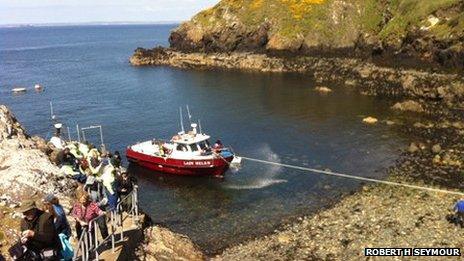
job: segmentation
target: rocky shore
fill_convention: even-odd
[[[169,40],[171,47],[178,51],[208,53],[221,52],[225,53],[236,52],[245,52],[318,56],[323,55],[334,55],[340,57],[357,57],[378,59],[381,63],[425,65],[429,67],[448,69],[458,71],[463,69],[464,47],[463,43],[464,31],[463,13],[464,3],[458,0],[413,1],[405,0],[392,1],[372,0],[364,1],[354,0],[350,1],[342,0],[266,0],[222,0],[213,7],[202,11],[172,31]]]
[[[72,197],[77,184],[61,175],[59,168],[50,161],[49,156],[45,153],[50,153],[49,148],[44,140],[39,137],[30,137],[18,121],[5,105],[0,105],[0,175],[1,179],[0,186],[0,246],[2,255],[6,255],[8,247],[17,242],[19,233],[19,222],[23,215],[17,211],[23,200],[31,198],[40,202],[44,195],[48,193],[53,193],[60,198],[60,202],[65,208],[69,209],[72,202]]]

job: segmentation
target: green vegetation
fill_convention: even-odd
[[[408,28],[412,26],[419,26],[423,25],[423,21],[430,15],[438,10],[447,8],[457,4],[460,0],[392,0],[389,7],[392,12],[392,18],[388,24],[383,29],[380,33],[381,36],[385,38],[396,38],[404,36],[406,33]]]
[[[288,0],[223,0],[212,8],[203,11],[194,17],[191,23],[195,25],[208,30],[228,24],[232,21],[237,21],[250,28],[256,28],[267,20],[271,25],[271,34],[277,34],[283,37],[290,38],[301,36],[318,39],[321,44],[329,44],[338,41],[342,45],[353,40],[355,35],[364,34],[374,35],[384,40],[391,42],[401,39],[413,27],[429,26],[428,19],[430,15],[436,15],[437,11],[445,10],[446,19],[440,19],[439,23],[431,28],[428,33],[441,38],[449,37],[453,34],[462,34],[464,30],[464,16],[463,12],[446,13],[447,9],[457,5],[461,0],[393,0],[389,1],[381,0]]]

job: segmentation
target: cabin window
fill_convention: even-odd
[[[181,151],[186,152],[188,151],[187,146],[183,144],[178,144],[176,148],[177,151]]]
[[[209,146],[209,145],[208,141],[203,141],[199,143],[199,145],[202,150],[206,150]]]
[[[190,145],[191,151],[196,152],[194,151],[198,151],[198,149],[197,144],[192,144]]]

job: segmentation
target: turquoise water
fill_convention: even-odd
[[[216,70],[183,70],[164,67],[132,67],[127,61],[135,48],[166,45],[169,32],[174,26],[167,25],[131,26],[105,26],[10,28],[0,29],[0,103],[9,105],[30,133],[45,136],[51,135],[49,102],[53,101],[56,114],[74,130],[74,126],[103,125],[105,142],[110,149],[123,151],[127,145],[157,137],[168,138],[179,130],[178,107],[189,104],[194,119],[201,118],[203,130],[233,147],[238,154],[268,160],[372,177],[383,177],[385,168],[394,162],[404,141],[399,134],[384,124],[369,126],[360,123],[363,116],[370,115],[383,119],[388,118],[391,102],[361,95],[347,87],[330,85],[334,92],[324,96],[313,91],[315,84],[310,76],[297,74],[252,73]],[[175,231],[186,234],[210,254],[227,246],[252,237],[272,232],[278,226],[304,214],[309,214],[333,203],[340,196],[361,186],[357,182],[249,162],[245,162],[239,171],[228,171],[224,180],[205,178],[180,178],[164,176],[131,166],[131,171],[139,178],[141,207],[151,215],[155,223],[164,224]],[[46,87],[43,93],[30,91],[22,95],[12,95],[10,89],[16,86],[32,87],[36,82]],[[89,133],[90,140],[97,141],[97,133]]]

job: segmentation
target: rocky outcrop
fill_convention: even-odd
[[[51,163],[47,155],[42,151],[47,149],[46,141],[38,137],[30,137],[5,105],[0,105],[0,211],[0,235],[3,235],[3,239],[0,238],[0,252],[7,253],[8,246],[16,243],[19,226],[19,221],[22,216],[18,209],[24,199],[33,199],[40,202],[44,194],[49,193],[53,193],[58,196],[60,202],[65,208],[69,209],[71,205],[71,198],[77,185],[74,181],[67,179],[60,175],[60,171],[58,167]]]
[[[9,194],[26,190],[38,190],[44,193],[54,192],[69,193],[70,186],[70,182],[60,175],[60,171],[58,167],[52,164],[46,154],[38,148],[43,148],[45,141],[38,137],[31,138],[25,131],[17,120],[11,113],[6,106],[0,104],[0,174],[2,181],[0,184],[0,188]]]
[[[391,58],[412,58],[449,68],[464,68],[464,18],[462,14],[464,10],[464,2],[459,0],[443,1],[394,1],[372,0],[368,1],[318,0],[306,0],[302,1],[290,0],[222,0],[215,6],[201,12],[174,30],[169,38],[171,47],[178,51],[187,52],[226,52],[291,53],[297,55],[328,55],[374,57],[379,57],[384,61]]]
[[[164,228],[156,226],[145,229],[144,234],[144,241],[138,249],[136,255],[139,260],[156,261],[168,261],[172,260],[181,261],[186,261],[205,260],[205,257],[198,247],[194,245],[190,239],[185,236],[174,233]]]

